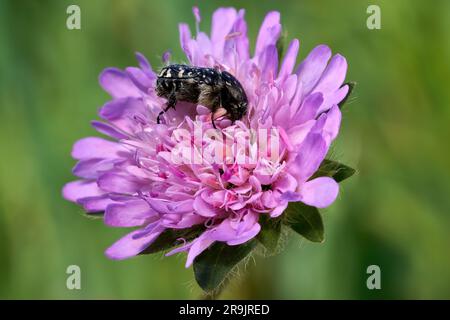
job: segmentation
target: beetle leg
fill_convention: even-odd
[[[211,118],[212,124],[214,129],[218,129],[217,128],[215,124],[214,117],[215,109],[218,107],[214,106],[213,106]]]
[[[174,108],[175,110],[176,101],[177,103],[176,98],[175,89],[173,89],[170,94],[168,98],[168,100],[166,108],[162,110],[159,114],[157,118],[157,124],[160,124],[160,117],[171,108]]]

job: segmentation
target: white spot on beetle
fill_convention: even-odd
[[[178,77],[181,78],[183,76],[184,70],[185,69],[181,69],[178,74]]]
[[[166,75],[166,77],[170,78],[172,76],[171,73],[170,69],[168,69]]]

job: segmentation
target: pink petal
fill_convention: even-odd
[[[278,77],[283,78],[289,76],[292,72],[296,63],[298,53],[299,49],[299,43],[298,39],[295,39],[291,41],[291,42],[284,57],[280,71]]]
[[[174,221],[168,221],[163,223],[164,226],[172,228],[181,229],[189,228],[195,225],[201,224],[205,223],[206,219],[203,217],[193,212],[189,212],[189,213],[178,214],[178,219],[180,220]],[[164,214],[163,218],[166,216]]]
[[[291,120],[291,123],[296,124],[301,124],[309,120],[313,120],[316,116],[317,112],[322,104],[324,100],[323,96],[321,92],[317,92],[310,95],[308,95],[297,112]]]
[[[126,176],[122,174],[110,172],[107,172],[99,177],[98,182],[98,186],[102,189],[109,192],[114,192],[124,194],[134,194],[140,190],[144,183],[143,181],[139,181],[136,177],[130,176]]]
[[[152,209],[162,214],[185,214],[191,212],[194,210],[193,206],[194,200],[190,199],[182,201],[169,201],[161,199],[155,198],[149,198],[147,200]]]
[[[303,94],[303,84],[297,76],[297,84],[296,86],[294,95],[290,103],[289,110],[289,116],[292,117],[298,110],[300,108]]]
[[[215,240],[225,242],[229,245],[237,245],[246,242],[258,234],[261,228],[257,221],[259,217],[259,213],[252,211],[248,210],[246,214],[243,217],[243,219],[237,222],[233,221],[229,218],[223,221],[219,226],[215,228],[210,230],[210,237]]]
[[[328,111],[326,120],[323,129],[324,135],[326,138],[328,146],[329,145],[330,145],[333,140],[335,139],[339,131],[340,126],[342,117],[341,111],[337,105],[333,107]]]
[[[288,202],[283,202],[273,209],[270,213],[270,217],[275,218],[281,215],[286,209],[288,205]]]
[[[310,92],[314,87],[320,78],[327,65],[327,63],[331,56],[331,50],[325,45],[319,45],[312,50],[305,59],[300,65],[296,73],[298,74],[299,80],[302,84],[302,88],[304,95]]]
[[[145,123],[149,122],[149,111],[148,106],[146,106],[142,99],[132,98],[128,97],[110,101],[103,105],[99,112],[100,117],[112,123],[112,124],[125,132],[134,133],[141,130],[140,127],[139,122],[143,122]]]
[[[290,172],[293,176],[297,178],[300,183],[304,182],[316,172],[324,158],[327,152],[327,146],[326,142],[323,137],[319,134],[315,133],[309,133],[300,147],[297,155],[294,161],[290,166]]]
[[[304,123],[293,127],[289,130],[287,134],[288,134],[291,145],[296,146],[300,145],[304,140],[313,127],[315,123],[314,119]]]
[[[116,68],[107,68],[100,74],[99,79],[100,84],[104,90],[108,92],[111,96],[115,98],[126,97],[140,97],[141,93],[126,74],[126,73]]]
[[[150,77],[154,74],[152,70],[151,66],[146,57],[142,54],[138,52],[136,52],[135,55],[141,69]]]
[[[154,81],[157,77],[148,78],[150,77],[141,70],[141,69],[134,67],[128,67],[125,69],[126,73],[131,80],[135,86],[145,93],[147,93],[150,88],[154,86]]]
[[[105,195],[101,196],[97,196],[91,197],[81,198],[77,200],[77,203],[83,206],[84,210],[89,213],[92,213],[101,212],[105,211],[107,206],[113,203],[115,203],[115,201],[110,199],[108,195]]]
[[[107,249],[105,253],[110,259],[120,260],[132,257],[138,254],[144,250],[164,231],[164,227],[160,226],[156,223],[155,223],[152,229],[145,236],[141,236],[143,230],[137,230],[130,233],[120,239]]]
[[[343,85],[334,95],[333,99],[333,103],[337,105],[338,104],[346,97],[349,91],[349,86],[347,85]]]
[[[313,180],[305,182],[300,189],[301,201],[308,205],[313,206],[319,208],[324,208],[328,206],[335,201],[339,190],[339,186],[337,182],[331,178],[327,177],[320,177]]]
[[[117,227],[131,227],[140,226],[146,222],[150,218],[155,216],[154,212],[144,200],[137,200],[135,201],[131,201],[124,203],[120,203],[110,204],[106,209],[104,217],[104,221],[106,225]]]
[[[293,74],[292,75],[288,75],[285,80],[282,87],[283,91],[283,96],[287,101],[291,101],[293,98],[296,92],[298,79],[297,75]],[[289,117],[290,113],[285,111],[288,115]]]
[[[259,63],[260,67],[262,71],[262,79],[266,80],[267,81],[273,81],[277,73],[278,65],[278,56],[277,49],[275,45],[268,45],[263,51],[260,58]]]
[[[127,135],[123,133],[112,125],[104,122],[93,120],[95,121],[91,121],[91,125],[99,132],[106,135],[119,140],[128,138],[128,135]]]
[[[296,190],[298,184],[296,179],[290,174],[286,173],[276,181],[273,185],[273,189],[281,192],[294,191]]]
[[[260,199],[263,206],[267,208],[273,208],[277,206],[278,205],[278,201],[276,200],[274,196],[274,192],[272,190],[268,190],[264,192],[263,193]]]
[[[195,239],[193,242],[187,243],[183,245],[173,249],[166,253],[165,256],[171,256],[178,253],[186,251],[188,251],[192,246],[195,241]]]
[[[347,63],[345,58],[338,54],[333,57],[323,73],[318,83],[314,89],[314,93],[319,91],[325,94],[333,92],[340,88],[342,84],[345,79],[347,68]]]
[[[205,32],[199,32],[197,35],[195,44],[194,48],[196,49],[196,52],[194,52],[199,60],[200,61],[205,61],[205,55],[210,55],[213,53],[212,50],[213,45],[212,42]],[[202,62],[201,66],[205,65]]]
[[[259,56],[265,49],[269,45],[275,45],[281,33],[280,12],[272,11],[267,14],[260,28],[257,39],[255,50],[255,57]]]
[[[201,196],[200,196],[195,197],[195,198],[193,206],[196,212],[200,215],[206,217],[213,217],[217,215],[218,211],[217,209],[216,209],[211,205],[203,200]]]
[[[235,62],[236,57],[239,61],[237,62],[240,63],[249,59],[249,43],[247,35],[247,25],[244,17],[245,15],[245,9],[240,9],[231,32],[236,35],[232,37],[225,42],[224,54],[225,54],[224,60],[230,65]],[[235,51],[238,54],[235,57]]]
[[[260,232],[261,228],[260,224],[259,223],[255,223],[251,228],[242,233],[237,237],[228,241],[227,240],[227,244],[231,246],[236,245],[242,244],[248,241],[253,238]]]
[[[317,112],[317,115],[321,114],[320,113],[328,111],[333,105],[338,105],[347,95],[349,89],[348,85],[345,85],[336,91],[327,94],[324,98],[324,103],[322,104]]]
[[[72,149],[72,157],[75,159],[80,160],[88,158],[101,158],[108,159],[120,157],[121,153],[128,152],[121,144],[96,137],[89,137],[78,140],[75,144]]]
[[[122,118],[126,112],[124,111],[130,108],[128,107],[128,106],[130,102],[137,102],[137,99],[126,97],[124,98],[115,99],[110,101],[109,101],[100,108],[99,113],[100,117],[104,119],[109,121],[117,119]]]
[[[183,214],[192,212],[194,209],[193,207],[194,201],[191,197],[190,199],[181,201],[172,201],[172,202],[168,204],[168,208],[171,212],[176,213]]]
[[[73,174],[81,178],[90,179],[95,179],[102,173],[113,168],[115,161],[110,159],[90,158],[92,159],[84,159],[79,161],[72,170]]]
[[[210,235],[206,232],[200,236],[200,237],[195,240],[194,241],[190,247],[188,254],[186,263],[185,267],[187,268],[191,266],[195,258],[216,241],[208,237]]]
[[[78,199],[82,198],[98,196],[105,194],[98,187],[96,182],[91,180],[78,180],[76,181],[70,182],[65,185],[62,192],[64,198],[70,201],[76,202]]]
[[[191,243],[181,248],[175,249],[171,254],[185,250],[189,247],[189,251],[186,263],[186,267],[188,267],[193,263],[194,259],[216,241],[220,241],[225,242],[229,245],[236,245],[244,243],[256,236],[262,227],[256,222],[260,214],[253,212],[249,212],[246,217],[238,223],[237,229],[232,227],[232,223],[230,219],[227,219],[220,223],[220,225],[203,233],[202,235]],[[243,230],[238,230],[241,225]]]
[[[179,27],[180,39],[181,47],[190,61],[192,62],[192,53],[190,49],[189,43],[191,39],[191,33],[190,29],[188,25],[184,23],[180,24],[179,23]]]
[[[222,59],[226,37],[231,31],[237,17],[237,11],[233,8],[218,8],[213,14],[212,20],[211,35],[211,40],[213,47],[213,55],[219,59]]]

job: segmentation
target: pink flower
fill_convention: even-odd
[[[244,10],[221,8],[213,13],[211,36],[197,30],[194,38],[187,24],[179,24],[181,45],[191,65],[202,67],[212,67],[230,72],[241,82],[249,101],[247,116],[233,124],[225,118],[216,122],[220,130],[219,135],[207,134],[212,128],[210,111],[202,105],[195,106],[182,102],[166,113],[164,124],[157,124],[156,119],[166,101],[155,94],[156,74],[144,56],[137,53],[138,67],[129,67],[124,70],[109,68],[102,72],[99,80],[101,85],[113,98],[98,111],[103,121],[93,121],[93,128],[113,139],[93,137],[84,138],[75,143],[71,154],[78,162],[72,172],[81,179],[67,184],[63,190],[64,198],[82,205],[88,213],[103,212],[106,225],[116,227],[140,227],[114,243],[105,253],[111,259],[125,259],[143,252],[166,230],[200,227],[201,231],[198,236],[169,253],[188,251],[187,268],[197,256],[217,240],[232,246],[247,242],[260,232],[261,227],[258,222],[261,215],[267,215],[273,218],[282,215],[289,202],[298,201],[320,208],[328,207],[338,195],[338,184],[330,177],[309,178],[318,170],[339,130],[341,114],[337,104],[347,96],[348,86],[343,84],[347,67],[346,59],[339,54],[332,56],[328,46],[319,45],[296,67],[299,42],[296,38],[290,43],[283,58],[279,57],[276,45],[281,32],[280,16],[279,12],[270,12],[265,18],[258,35],[254,55],[250,54]],[[196,22],[200,22],[200,13],[195,7]]]

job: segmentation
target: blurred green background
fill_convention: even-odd
[[[327,241],[323,244],[312,244],[292,235],[284,244],[285,249],[280,255],[253,260],[223,294],[223,298],[337,299],[406,298],[450,298],[450,151],[448,139],[450,135],[450,1],[180,1],[108,0],[87,1],[10,1],[0,0],[0,298],[72,299],[76,298],[161,299],[199,297],[200,291],[193,280],[192,270],[183,268],[185,257],[142,256],[125,261],[109,261],[102,251],[127,231],[107,227],[99,220],[87,219],[79,207],[62,199],[61,186],[72,179],[70,151],[73,142],[82,137],[96,134],[89,123],[108,96],[98,85],[97,76],[105,66],[135,66],[134,51],[140,51],[146,55],[154,67],[160,68],[162,52],[171,48],[175,62],[184,60],[179,47],[177,23],[188,21],[193,28],[192,5],[199,5],[203,18],[201,28],[209,31],[210,15],[216,7],[227,5],[246,8],[250,37],[253,42],[266,11],[275,9],[281,11],[283,27],[289,38],[300,38],[302,59],[315,45],[324,43],[347,58],[349,65],[348,79],[358,83],[355,93],[345,109],[341,133],[333,148],[334,157],[358,169],[358,175],[343,183],[339,199],[324,212]],[[82,289],[70,291],[66,287],[66,267],[72,264],[81,266]],[[382,289],[371,291],[366,288],[366,267],[372,264],[380,265]],[[66,25],[66,7],[77,3],[81,8],[81,30],[67,30]],[[382,30],[369,30],[366,26],[368,4],[378,4],[381,9]]]

